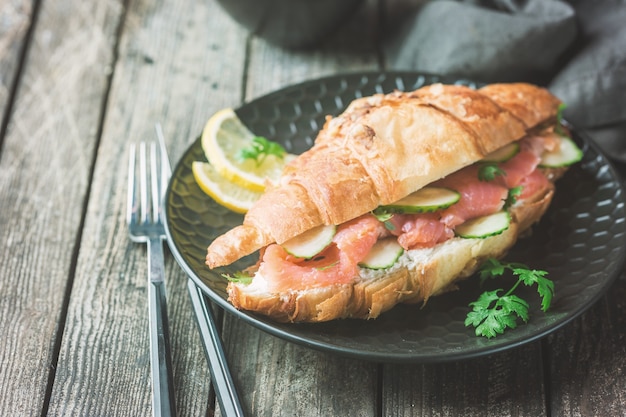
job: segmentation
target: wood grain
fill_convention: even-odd
[[[526,416],[540,416],[546,414],[543,380],[543,362],[541,358],[541,343],[534,343],[528,346],[482,358],[443,364],[434,364],[407,366],[393,365],[385,366],[383,376],[383,415],[412,416]]]
[[[27,41],[26,37],[32,20],[33,12],[33,3],[26,0],[18,0],[10,2],[4,2],[0,8],[0,75],[0,107],[3,125],[10,115],[6,113],[9,108],[11,98],[20,67],[21,59]]]
[[[622,275],[603,298],[581,317],[568,326],[548,338],[551,383],[550,387],[552,416],[626,416],[626,330],[626,276]]]
[[[50,415],[113,415],[128,416],[149,415],[151,408],[147,291],[147,260],[145,246],[130,243],[125,225],[127,148],[130,142],[155,139],[154,126],[157,121],[162,124],[173,164],[201,130],[210,113],[239,100],[244,57],[245,34],[221,14],[219,9],[213,2],[154,2],[132,2],[126,14],[119,42],[119,57],[113,71],[113,80],[104,115],[104,124],[93,177],[72,293],[54,387],[50,402]],[[185,275],[169,255],[165,262],[177,408],[180,415],[203,415],[214,406],[210,403],[210,378],[188,296]],[[221,34],[219,43],[215,39],[215,33]]]
[[[227,330],[225,340],[235,383],[240,389],[244,409],[252,416],[325,416],[340,415],[349,409],[350,415],[361,416],[375,416],[377,408],[377,368],[375,364],[341,357],[280,340],[246,324],[241,323],[227,315],[225,326]]]
[[[115,21],[121,10],[115,2],[102,5],[64,2],[63,6],[51,2],[40,6],[37,29],[31,41],[3,142],[0,183],[0,236],[4,249],[0,254],[1,333],[0,354],[1,377],[0,382],[0,409],[3,415],[36,415],[45,409],[49,379],[55,375],[57,341],[62,333],[65,298],[71,286],[74,272],[75,252],[79,243],[84,206],[97,138],[95,129],[101,116],[101,101],[109,79],[104,67],[112,61]],[[78,54],[81,60],[67,58]]]

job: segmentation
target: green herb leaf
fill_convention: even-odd
[[[542,300],[542,311],[547,311],[551,303],[554,293],[554,282],[546,278],[547,272],[542,270],[533,270],[521,268],[514,268],[513,273],[519,276],[522,281],[525,285],[530,286],[537,284],[537,290]]]
[[[474,307],[474,312],[480,315],[489,310],[490,307],[493,302],[498,300],[501,297],[497,294],[504,290],[498,289],[493,291],[487,291],[483,293],[479,296],[478,300],[469,304],[470,306]]]
[[[498,301],[498,305],[508,314],[513,314],[521,319],[525,322],[527,322],[529,317],[528,311],[529,305],[526,301],[515,295],[510,295],[501,297]]]
[[[247,285],[251,283],[253,278],[252,276],[244,272],[237,272],[232,275],[228,274],[220,274],[226,279],[231,282]]]
[[[270,141],[265,138],[260,136],[254,137],[249,146],[241,150],[238,156],[240,160],[251,159],[255,160],[257,166],[260,166],[269,155],[273,155],[281,159],[283,158],[287,151],[278,143]]]
[[[525,322],[528,318],[528,306],[525,301],[514,295],[504,296],[497,295],[503,290],[499,289],[494,291],[488,291],[483,293],[476,302],[470,303],[473,310],[466,315],[465,326],[475,326],[475,335],[491,338],[503,333],[508,328],[513,328],[517,327],[517,319],[522,318]]]
[[[556,121],[555,132],[560,135],[563,136],[568,136],[567,133],[563,127],[562,123],[563,119],[563,112],[567,106],[565,103],[560,103],[557,110]]]
[[[515,187],[508,190],[508,192],[507,197],[505,201],[504,208],[505,210],[514,205],[517,201],[517,199],[521,194],[523,190],[523,186],[519,186]]]
[[[506,172],[499,167],[496,163],[486,163],[481,165],[478,172],[478,176],[479,180],[485,182],[492,181],[498,176],[505,176]]]
[[[534,270],[523,264],[501,262],[494,258],[489,258],[480,269],[480,275],[481,285],[486,279],[502,276],[506,270],[517,276],[517,282],[503,295],[499,295],[503,290],[486,291],[479,296],[478,300],[468,304],[473,309],[466,315],[465,326],[474,326],[476,335],[491,338],[503,333],[508,328],[516,328],[518,318],[527,323],[529,316],[529,303],[513,293],[520,284],[530,286],[535,285],[542,300],[542,311],[546,312],[550,306],[554,293],[554,283],[545,277],[548,272],[540,270]]]
[[[481,267],[479,273],[481,284],[482,285],[487,279],[492,278],[503,275],[505,271],[505,266],[498,261],[497,259],[493,258],[488,258],[485,262]]]
[[[387,210],[381,207],[379,207],[372,211],[372,215],[374,215],[379,222],[384,222],[389,220],[393,217],[394,213]]]
[[[379,207],[371,212],[380,222],[382,222],[387,230],[391,231],[395,230],[395,226],[389,221],[394,215],[394,213],[387,210],[381,207]]]

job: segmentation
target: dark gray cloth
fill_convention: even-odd
[[[404,13],[401,21],[392,23],[395,30],[387,38],[390,48],[389,64],[392,69],[407,69],[474,79],[485,82],[527,81],[546,86],[567,104],[564,116],[577,127],[588,131],[612,158],[626,161],[626,55],[626,0],[437,0],[433,1],[416,1],[410,13]]]

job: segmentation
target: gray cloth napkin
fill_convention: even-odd
[[[409,12],[403,11],[401,20],[393,23],[394,31],[389,33],[388,39],[390,67],[397,70],[407,69],[473,79],[486,82],[528,81],[546,86],[567,104],[564,116],[577,127],[588,131],[590,135],[612,158],[626,162],[626,0],[437,0],[433,1],[415,1]]]

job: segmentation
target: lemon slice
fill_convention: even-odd
[[[255,136],[240,120],[231,108],[225,108],[214,114],[207,122],[203,130],[201,142],[203,150],[209,162],[214,166],[218,173],[230,181],[246,189],[259,192],[264,191],[267,181],[274,182],[280,177],[284,166],[293,156],[288,154],[281,158],[274,155],[267,155],[259,165],[255,159],[241,159],[239,156],[242,150],[250,147]]]
[[[219,174],[211,164],[200,161],[194,161],[192,164],[192,171],[194,178],[202,190],[211,197],[219,204],[229,209],[238,213],[246,213],[251,206],[261,196],[262,192],[253,191],[239,186],[233,183]]]

